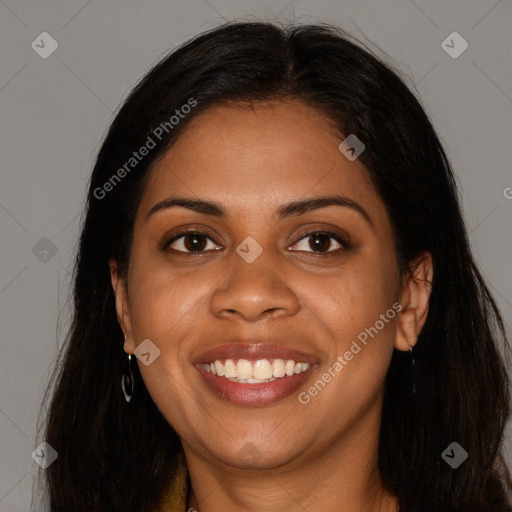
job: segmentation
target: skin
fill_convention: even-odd
[[[350,161],[337,149],[342,138],[319,112],[295,99],[253,106],[228,104],[211,108],[192,119],[177,141],[155,167],[145,189],[136,216],[132,251],[127,276],[119,276],[116,261],[109,262],[119,322],[126,336],[125,351],[130,354],[147,337],[160,348],[160,356],[147,366],[137,360],[146,386],[159,409],[181,438],[193,486],[188,505],[202,512],[300,510],[365,512],[398,510],[398,500],[384,489],[377,468],[378,437],[385,377],[394,348],[405,352],[414,345],[427,316],[432,268],[430,254],[423,254],[415,263],[414,275],[399,276],[390,222],[383,203],[373,187],[360,160]],[[211,347],[241,339],[261,341],[271,337],[315,356],[319,364],[299,392],[307,390],[350,348],[352,341],[398,301],[403,309],[306,405],[299,403],[296,392],[276,404],[250,407],[232,404],[212,394],[190,362],[195,355]],[[368,214],[371,224],[354,208],[330,206],[283,219],[277,218],[277,210],[283,203],[338,194],[357,202]],[[181,207],[165,208],[146,218],[152,207],[172,195],[219,202],[227,211],[225,219],[203,214]],[[183,237],[163,251],[162,244],[185,228],[196,227],[208,233],[202,255],[186,254]],[[323,228],[350,237],[350,247],[340,246],[334,239],[324,238],[320,251],[305,234]],[[234,249],[250,235],[264,250],[250,265]],[[240,453],[254,454],[250,468]]]

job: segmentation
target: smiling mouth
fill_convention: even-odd
[[[241,359],[228,359],[222,360],[218,359],[209,363],[199,364],[205,371],[228,380],[232,382],[246,384],[261,384],[270,382],[305,372],[310,368],[310,364],[306,362],[297,362],[291,359],[263,359],[251,360],[239,358]]]
[[[191,361],[206,389],[222,400],[233,404],[250,407],[257,406],[269,406],[277,403],[294,394],[311,376],[318,369],[319,363],[317,356],[276,342],[256,343],[252,340],[232,340],[231,342],[216,346],[196,355]]]

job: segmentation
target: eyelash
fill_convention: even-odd
[[[349,243],[336,233],[328,230],[313,230],[302,235],[292,246],[303,240],[316,235],[326,235],[339,243],[342,247],[324,252],[318,251],[297,251],[300,252],[307,252],[319,256],[330,256],[340,250],[346,250],[350,248]],[[186,230],[175,235],[163,244],[162,250],[166,250],[172,243],[187,236],[199,236],[204,237],[217,244],[207,233],[197,230]],[[177,253],[188,255],[200,255],[208,251],[187,251],[175,250]]]

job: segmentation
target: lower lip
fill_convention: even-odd
[[[223,377],[218,377],[207,371],[200,365],[195,366],[207,386],[219,397],[231,403],[239,405],[257,406],[274,404],[291,395],[298,390],[317,365],[312,364],[309,369],[304,372],[290,376],[282,377],[270,382],[258,384],[240,383],[233,382]]]

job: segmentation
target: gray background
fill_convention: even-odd
[[[0,0],[0,99],[1,147],[0,228],[1,232],[0,301],[1,343],[0,372],[0,512],[30,511],[33,481],[37,466],[30,454],[42,440],[36,438],[36,422],[43,391],[70,318],[70,274],[87,180],[102,138],[121,101],[140,77],[168,50],[196,34],[227,20],[256,17],[268,20],[335,23],[365,41],[375,42],[409,76],[441,137],[458,177],[472,247],[509,326],[512,306],[511,235],[512,200],[504,191],[511,187],[512,37],[512,4],[505,0],[430,0],[344,0],[290,1],[206,0],[168,1],[86,0],[58,1]],[[440,44],[455,30],[470,44],[467,50],[456,60],[448,55]],[[58,49],[46,59],[41,58],[30,45],[45,30],[58,42]],[[53,256],[48,241],[38,242],[46,236],[58,250]],[[509,428],[507,448],[512,462]]]

